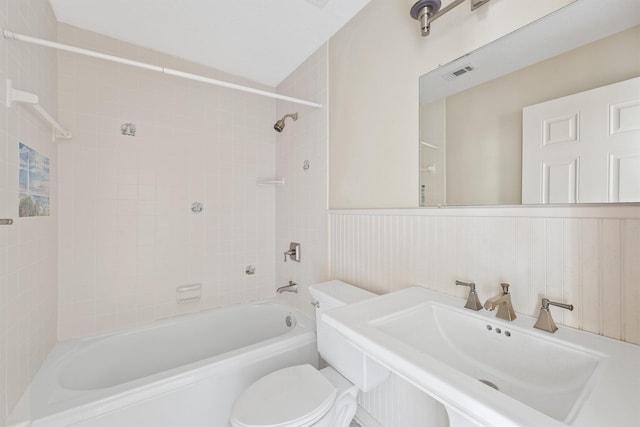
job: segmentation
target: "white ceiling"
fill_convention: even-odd
[[[121,40],[169,54],[271,86],[276,86],[303,62],[367,4],[370,0],[50,0],[58,21],[93,31]]]

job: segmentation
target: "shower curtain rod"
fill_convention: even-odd
[[[245,92],[280,100],[316,108],[322,108],[322,104],[317,103],[249,87],[223,81],[207,77],[160,66],[145,63],[85,49],[24,35],[3,28],[3,36],[8,39],[16,40],[78,54],[114,62],[178,77]]]

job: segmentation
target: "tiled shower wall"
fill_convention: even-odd
[[[275,102],[269,99],[67,53],[59,53],[59,107],[61,121],[75,133],[72,141],[59,143],[60,179],[60,251],[59,338],[94,334],[127,327],[186,312],[262,298],[273,294],[275,281],[275,196],[273,190],[257,187],[255,178],[273,176],[275,172]],[[64,24],[59,25],[59,42],[256,87],[257,84]],[[202,298],[199,303],[176,304],[176,286],[202,282]],[[130,122],[138,129],[135,137],[121,135],[120,125]],[[202,203],[202,213],[191,213],[192,202]],[[255,266],[255,275],[244,274],[247,266]]]
[[[6,79],[12,79],[15,88],[37,94],[43,107],[55,117],[57,113],[57,74],[56,56],[54,51],[0,38],[0,98],[3,104],[0,108],[0,218],[14,218],[14,225],[0,225],[0,425],[15,405],[56,340],[57,294],[57,235],[57,164],[56,143],[52,141],[51,128],[30,108],[20,104],[9,108],[4,107]],[[48,158],[50,162],[50,216],[18,218],[18,171],[19,167],[18,146],[19,140]],[[48,2],[39,0],[0,0],[0,27],[49,39],[56,39],[57,23]]]
[[[277,285],[284,286],[290,279],[301,286],[298,294],[287,293],[279,296],[314,317],[307,285],[326,281],[328,276],[327,265],[327,180],[328,113],[327,104],[328,78],[327,45],[324,44],[276,88],[278,93],[309,100],[322,104],[322,108],[318,109],[277,101],[277,118],[289,113],[298,112],[298,121],[287,119],[285,130],[276,136],[276,175],[285,178],[285,185],[276,188],[276,254],[275,258]],[[288,249],[290,242],[301,243],[301,262],[283,261],[283,252]]]
[[[573,304],[575,310],[552,309],[555,322],[636,344],[640,343],[640,206],[612,207],[469,209],[374,211],[335,211],[330,215],[331,267],[332,277],[349,282],[378,293],[386,293],[413,285],[422,286],[462,298],[466,298],[466,289],[453,285],[456,279],[476,282],[480,300],[499,294],[501,281],[510,283],[514,308],[519,313],[537,317],[542,297]]]

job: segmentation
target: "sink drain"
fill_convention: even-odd
[[[489,386],[497,390],[499,390],[498,386],[492,382],[484,379],[479,379],[480,382]]]

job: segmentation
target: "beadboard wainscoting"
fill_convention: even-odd
[[[388,380],[383,384],[368,392],[358,394],[358,410],[356,416],[357,421],[364,427],[416,427],[420,426],[443,427],[449,427],[449,422],[445,407],[440,403],[404,380],[394,374],[390,374]]]
[[[514,308],[518,313],[537,316],[542,296],[575,305],[574,312],[558,309],[552,312],[557,323],[640,345],[640,206],[631,206],[474,208],[470,209],[454,208],[415,210],[330,210],[330,276],[377,293],[385,293],[416,285],[464,298],[467,290],[454,285],[455,280],[475,281],[481,301],[500,293],[500,282],[510,283]]]
[[[541,296],[575,305],[574,312],[552,308],[557,323],[640,344],[640,206],[463,208],[381,210],[329,210],[329,254],[331,278],[342,280],[379,294],[417,285],[460,297],[462,304],[468,290],[453,285],[456,279],[476,282],[479,296],[482,301],[500,292],[500,282],[510,283],[514,307],[518,313],[535,316],[539,312]],[[392,374],[387,382],[372,391],[360,394],[358,420],[364,426],[373,427],[399,425],[408,426],[427,425],[444,426],[448,424],[443,406],[402,379]]]

